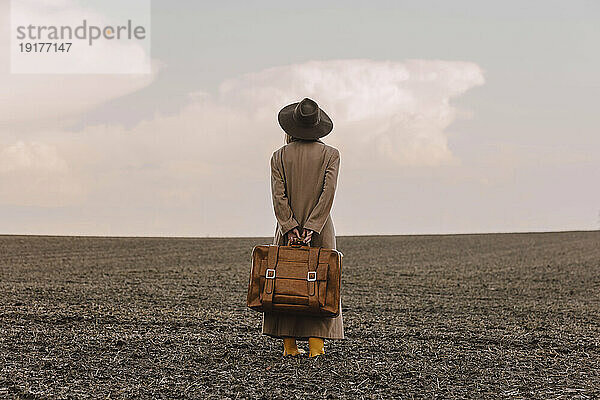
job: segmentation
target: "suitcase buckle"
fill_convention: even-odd
[[[307,281],[316,281],[317,275],[316,271],[309,271],[307,275]]]
[[[274,279],[275,277],[275,269],[267,269],[266,272],[266,276],[264,276],[268,279]]]

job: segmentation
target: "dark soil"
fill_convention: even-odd
[[[344,253],[342,299],[346,340],[326,341],[326,356],[315,358],[282,358],[282,341],[261,335],[261,314],[246,308],[245,301],[252,246],[269,243],[271,238],[220,239],[0,236],[0,398],[213,398],[292,399],[315,398],[381,399],[394,398],[494,398],[585,399],[600,398],[600,232],[587,232],[424,236],[338,237],[338,249]]]

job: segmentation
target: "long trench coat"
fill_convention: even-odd
[[[300,234],[304,228],[314,230],[310,246],[336,249],[335,229],[330,214],[336,188],[340,161],[339,150],[316,139],[317,141],[293,141],[275,151],[271,158],[271,187],[273,204],[277,223],[273,244],[285,245],[286,233],[297,226]],[[306,340],[310,337],[316,337],[332,339],[344,339],[343,319],[340,298],[340,314],[336,317],[319,317],[274,313],[263,313],[262,333],[274,337],[293,337]]]

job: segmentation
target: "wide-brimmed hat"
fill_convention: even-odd
[[[293,103],[284,107],[279,111],[278,118],[279,123],[285,132],[295,138],[311,140],[323,137],[331,132],[333,128],[333,123],[329,116],[322,110],[313,99],[305,98],[299,102]]]

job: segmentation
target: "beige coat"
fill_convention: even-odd
[[[302,233],[302,227],[315,231],[312,237],[311,246],[321,246],[325,248],[336,248],[335,230],[330,214],[336,188],[340,159],[339,150],[318,141],[294,141],[276,150],[271,157],[271,184],[273,204],[277,223],[273,244],[285,245],[285,232],[287,232],[297,226]],[[340,301],[340,314],[334,318],[327,318],[271,313],[263,313],[262,333],[274,337],[288,336],[303,339],[310,337],[317,337],[333,339],[344,339],[343,320]]]

